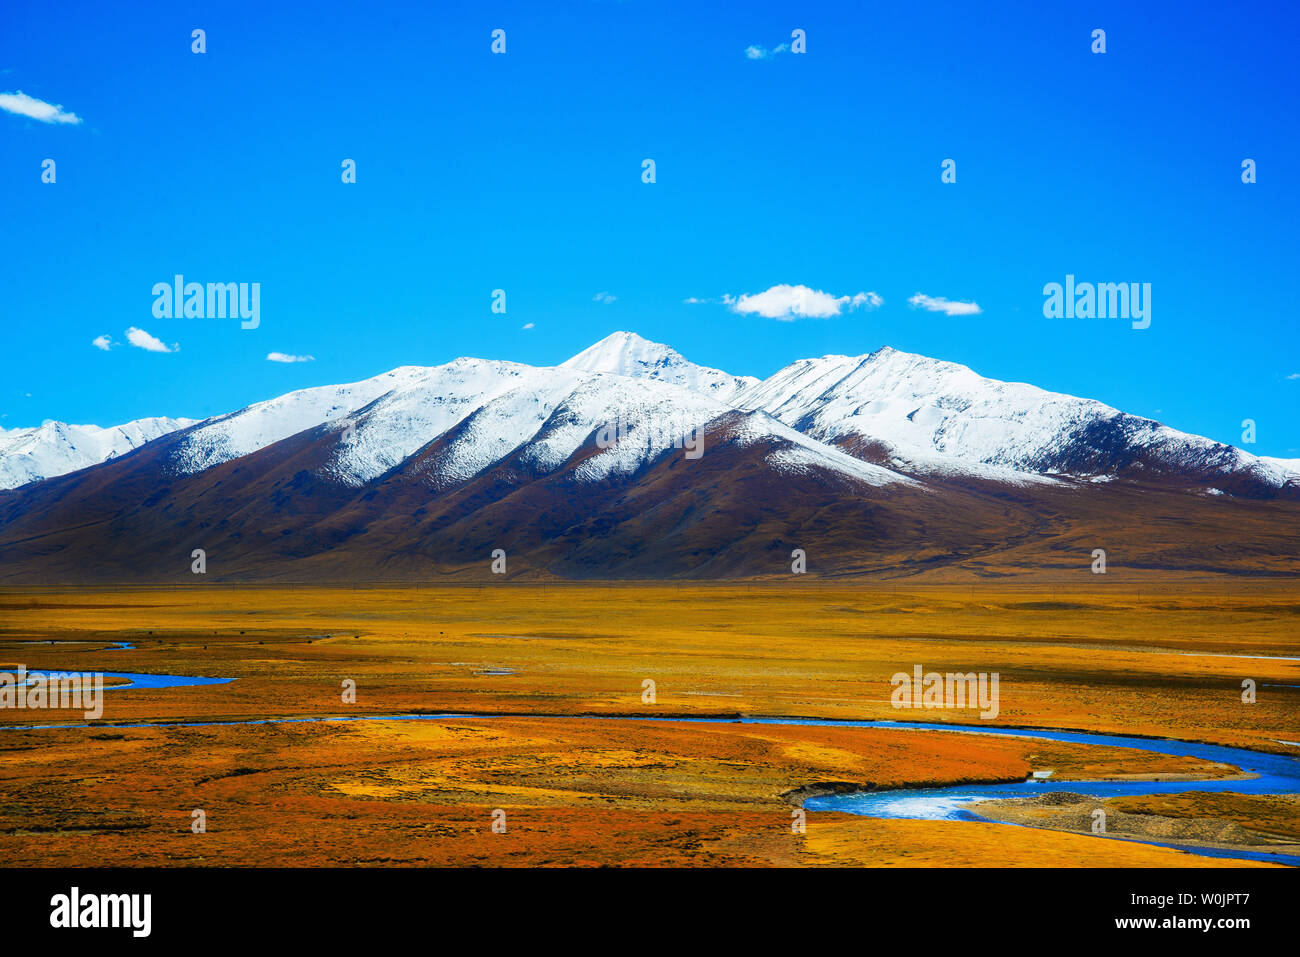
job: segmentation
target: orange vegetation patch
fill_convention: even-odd
[[[792,831],[794,809],[781,796],[793,788],[831,781],[886,787],[1023,777],[1032,766],[1025,754],[1042,742],[954,734],[868,729],[506,718],[231,727],[9,732],[0,738],[0,855],[15,865],[225,865],[622,865],[1049,864],[1094,865],[1199,863],[1170,851],[1056,836],[965,823],[877,821],[845,815],[809,813],[806,834]],[[1056,762],[1086,765],[1090,748],[1061,746]],[[1107,758],[1135,771],[1151,756],[1118,750]],[[190,830],[196,808],[206,815],[207,833]],[[496,811],[504,813],[505,834],[491,830]]]

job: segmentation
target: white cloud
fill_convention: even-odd
[[[837,296],[802,285],[778,284],[758,294],[724,295],[721,300],[734,311],[743,314],[756,314],[764,317],[788,321],[798,318],[827,318],[860,308],[875,309],[884,302],[876,292],[860,292],[853,295]]]
[[[874,292],[859,292],[853,296],[850,302],[850,308],[854,309],[862,307],[869,309],[875,309],[883,305],[883,298]]]
[[[522,328],[524,330],[530,330],[534,328],[534,323],[530,322],[525,324]]]
[[[769,50],[760,45],[755,44],[747,47],[744,52],[747,59],[754,60],[759,60],[768,59],[781,53],[787,52],[789,48],[789,44],[783,43]]]
[[[1300,372],[1291,374],[1286,377],[1289,380],[1300,380]]]
[[[294,363],[314,361],[314,356],[308,355],[296,355],[279,352],[269,352],[265,358],[269,361],[283,363]]]
[[[105,334],[97,337],[91,343],[97,348],[104,351],[109,351],[114,344],[109,335]]]
[[[593,301],[601,302],[603,304],[609,304],[616,301],[617,297],[607,292],[598,292],[593,298]]]
[[[125,334],[129,343],[134,346],[151,352],[166,353],[172,353],[180,351],[178,344],[173,344],[169,347],[160,340],[139,327],[129,327]]]
[[[974,302],[965,302],[949,300],[943,297],[933,297],[918,293],[911,297],[908,301],[911,306],[933,312],[941,312],[948,316],[976,315],[982,312],[981,306]]]
[[[24,116],[49,124],[80,124],[84,121],[73,113],[64,111],[63,107],[30,96],[20,91],[9,93],[0,93],[0,110]]]

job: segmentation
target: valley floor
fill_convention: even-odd
[[[1034,739],[875,728],[697,723],[685,719],[744,714],[980,724],[979,709],[897,709],[891,703],[891,675],[913,671],[999,674],[999,714],[984,723],[1181,739],[1300,756],[1300,596],[1292,585],[1252,581],[1136,591],[1060,586],[849,585],[810,581],[745,585],[502,585],[386,588],[224,587],[0,590],[0,668],[144,672],[234,678],[230,684],[108,691],[103,716],[90,728],[24,730],[14,726],[85,724],[71,711],[0,710],[0,856],[17,865],[440,865],[650,865],[1221,866],[1226,863],[1151,845],[1095,838],[1057,805],[1015,807],[1034,828],[964,821],[882,820],[830,812],[807,812],[805,833],[796,828],[799,795],[853,785],[876,789],[1022,779],[1038,769],[1072,780],[1120,777],[1224,779],[1236,770],[1195,758]],[[1300,837],[1300,805],[1294,799],[1195,793],[1113,800],[1112,819],[1130,836],[1179,834],[1211,844],[1292,846]],[[441,720],[219,724],[260,719],[407,714],[465,713]],[[598,714],[682,720],[607,721]],[[195,810],[203,812],[207,833],[192,833]],[[1248,680],[1257,700],[1241,700]]]

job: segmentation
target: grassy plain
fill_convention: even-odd
[[[0,591],[0,671],[9,666],[235,677],[227,685],[109,692],[100,728],[0,731],[0,854],[15,864],[584,864],[1198,866],[1216,863],[1165,849],[1054,831],[962,822],[886,821],[810,812],[805,834],[792,833],[793,791],[830,784],[878,787],[1016,779],[1043,768],[1065,777],[1223,775],[1232,769],[1128,750],[921,731],[599,720],[592,715],[635,715],[665,719],[757,715],[982,723],[977,710],[895,710],[889,676],[919,664],[927,671],[999,672],[1001,699],[997,723],[1179,738],[1295,754],[1300,697],[1300,600],[1293,584],[1256,581],[1121,590],[1090,587],[829,584],[813,581],[725,585],[510,585],[347,588],[194,586],[106,590],[30,589]],[[128,728],[125,724],[421,713],[476,714],[447,720]],[[75,713],[7,711],[2,724],[80,724]],[[1219,803],[1204,815],[1227,821],[1263,814],[1260,807]],[[1274,833],[1291,834],[1297,814],[1280,803],[1267,807]],[[207,813],[207,834],[191,833],[192,810]],[[1257,702],[1241,702],[1244,679],[1256,682]],[[506,834],[490,830],[495,809],[506,812]],[[356,703],[342,700],[344,680],[356,682]],[[645,680],[655,682],[654,702],[643,700]]]

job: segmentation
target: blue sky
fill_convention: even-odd
[[[11,428],[53,419],[111,424],[153,414],[205,417],[308,385],[353,381],[405,364],[437,364],[463,354],[552,365],[618,328],[668,343],[696,362],[763,377],[798,357],[893,347],[962,362],[982,373],[1096,399],[1237,445],[1244,417],[1258,422],[1257,454],[1300,456],[1300,342],[1293,295],[1297,277],[1297,19],[1288,7],[1171,4],[753,4],[705,11],[699,3],[581,0],[560,4],[134,4],[130,9],[10,0],[0,38],[0,91],[59,106],[82,122],[40,122],[26,105],[0,112],[0,248],[4,341],[0,356],[0,425]],[[1042,287],[1070,273],[1082,281],[1151,283],[1152,326],[1140,331],[1121,319],[1044,319]],[[154,318],[152,286],[179,273],[196,282],[260,282],[261,326],[243,331],[236,320]],[[875,292],[884,303],[789,321],[738,311],[722,297],[752,296],[784,283],[842,296]],[[915,294],[979,304],[978,314],[952,315],[908,305]],[[180,351],[156,353],[128,344],[125,330],[137,327]],[[789,44],[794,28],[806,31],[807,53],[745,54]],[[266,361],[270,351],[315,357],[299,364]],[[494,28],[506,30],[507,54],[489,52]],[[1258,183],[1240,182],[1244,158],[1256,160]],[[206,30],[207,53],[191,53],[192,29]],[[941,162],[957,161],[957,183],[940,182]],[[357,161],[357,183],[341,183],[343,159]],[[1093,29],[1106,30],[1106,53],[1091,53]],[[41,183],[43,159],[56,160],[56,183]],[[644,158],[656,160],[656,183],[641,182]],[[490,311],[496,288],[507,292],[506,314]]]

